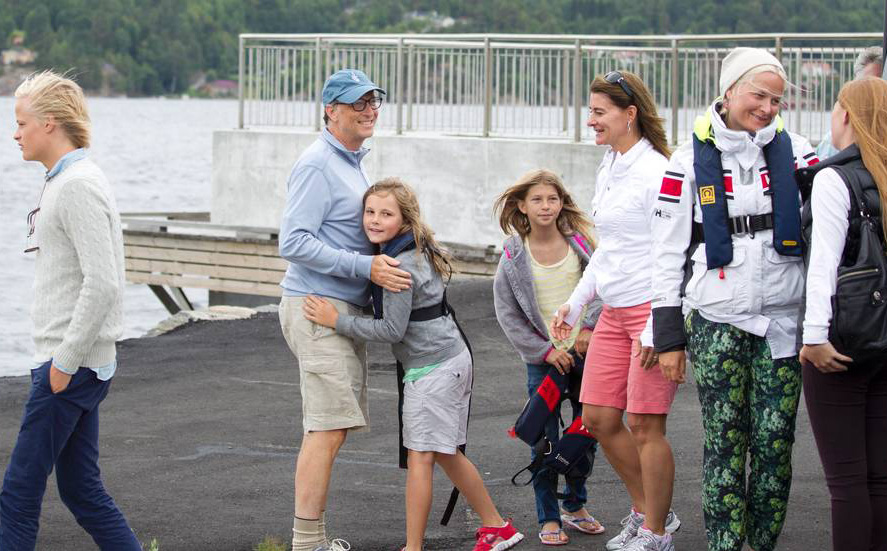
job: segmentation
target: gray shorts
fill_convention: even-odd
[[[292,352],[296,355],[299,365],[303,428],[304,432],[343,429],[357,430],[369,428],[367,396],[367,377],[366,344],[338,334],[332,329],[324,327],[305,319],[302,307],[305,298],[283,296],[279,308],[279,317],[283,333]],[[360,309],[341,300],[328,299],[341,314],[360,315]]]
[[[466,443],[469,404],[472,382],[472,364],[469,352],[466,348],[461,354],[440,363],[438,367],[416,381],[407,382],[404,386],[403,425],[403,440],[405,448],[416,451],[430,451],[448,454],[455,454],[458,446]]]

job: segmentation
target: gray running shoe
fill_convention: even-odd
[[[338,538],[330,541],[329,545],[322,545],[316,548],[314,551],[350,551],[352,546],[346,541]]]
[[[673,510],[670,510],[666,518],[665,523],[665,529],[667,533],[672,534],[679,530],[682,523]]]
[[[632,510],[629,515],[624,518],[621,522],[623,528],[619,534],[607,542],[606,547],[607,551],[621,551],[637,534],[638,530],[644,522],[644,516]]]
[[[624,549],[636,536],[639,528],[643,525],[644,519],[644,515],[633,511],[621,521],[623,527],[621,532],[618,535],[607,542],[606,547],[607,551],[619,551]],[[670,510],[665,521],[665,529],[667,533],[671,534],[680,529],[681,522],[673,510]]]
[[[622,551],[675,551],[671,534],[667,532],[662,536],[658,536],[643,527],[639,527],[636,535],[629,544],[622,548]]]

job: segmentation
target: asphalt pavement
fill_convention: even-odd
[[[101,464],[106,485],[142,541],[158,540],[161,551],[250,550],[268,535],[289,541],[293,514],[293,467],[301,436],[299,381],[297,364],[284,342],[275,313],[262,313],[250,320],[196,322],[159,337],[126,340],[119,343],[119,369],[101,412]],[[510,477],[528,462],[528,447],[506,435],[526,400],[526,370],[495,322],[490,279],[454,282],[448,294],[473,345],[477,360],[467,454],[478,466],[499,509],[527,536],[516,549],[540,549],[532,488],[511,486]],[[370,345],[370,432],[349,436],[334,469],[327,514],[329,534],[349,541],[355,551],[396,551],[404,541],[404,472],[397,468],[397,402],[393,359],[386,345]],[[674,508],[684,523],[675,537],[677,551],[706,550],[701,508],[702,430],[696,390],[692,381],[680,388],[667,425],[677,464]],[[829,499],[803,402],[798,418],[793,485],[788,517],[778,549],[782,551],[829,549]],[[600,452],[589,485],[589,508],[607,529],[603,535],[589,536],[571,532],[571,543],[559,549],[598,551],[617,532],[630,504],[621,483]],[[471,550],[477,519],[462,498],[448,527],[438,524],[451,488],[440,470],[435,474],[435,498],[425,547],[428,551]],[[38,550],[76,551],[96,548],[63,505],[51,480],[42,512]],[[30,380],[21,377],[0,379],[0,469],[4,470],[13,446]]]

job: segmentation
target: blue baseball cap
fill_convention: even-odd
[[[355,102],[368,92],[377,90],[382,94],[386,94],[385,90],[379,87],[369,79],[365,73],[359,70],[353,69],[344,69],[338,71],[329,77],[325,83],[323,88],[322,95],[323,104],[328,105],[336,102],[350,104]]]

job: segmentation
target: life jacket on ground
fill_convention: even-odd
[[[456,319],[455,311],[451,308],[447,301],[445,287],[441,303],[412,310],[410,314],[410,321],[428,321],[442,317],[450,316],[457,328],[471,356],[473,369],[473,353],[467,337]],[[403,443],[403,431],[404,379],[405,373],[403,365],[397,360],[396,365],[396,373],[398,392],[399,454],[399,468],[407,469],[407,456],[408,452]],[[412,232],[408,232],[394,238],[381,248],[381,253],[394,257],[406,251],[413,250],[417,248]],[[371,282],[371,290],[374,319],[383,319],[383,288]],[[454,510],[459,493],[458,489],[454,487],[441,521],[441,525],[447,525]],[[458,448],[465,454],[466,445],[462,445]],[[469,401],[469,418],[470,416],[470,399]]]
[[[529,485],[544,469],[550,469],[565,476],[569,485],[574,478],[587,478],[593,467],[594,455],[590,451],[597,441],[582,423],[579,399],[584,359],[571,350],[574,360],[574,366],[568,374],[561,374],[553,365],[533,395],[527,401],[515,424],[508,432],[511,437],[521,439],[534,449],[535,455],[531,463],[517,472],[512,478],[513,485]],[[573,420],[556,443],[550,442],[545,434],[545,426],[564,401],[570,401]],[[527,481],[520,483],[516,480],[525,470],[532,475]],[[566,495],[558,494],[559,499],[565,499]],[[562,419],[558,418],[559,422],[563,425]]]
[[[800,199],[794,177],[794,156],[791,139],[783,127],[782,119],[777,116],[777,130],[773,139],[763,149],[769,175],[769,187],[766,193],[772,198],[772,213],[733,217],[729,216],[726,196],[728,183],[732,192],[732,181],[725,181],[720,152],[717,148],[710,118],[711,112],[697,118],[694,126],[693,143],[694,155],[693,162],[699,203],[703,220],[701,226],[694,223],[693,242],[704,242],[708,269],[721,268],[733,260],[732,235],[773,229],[773,247],[780,254],[790,256],[801,256]]]

